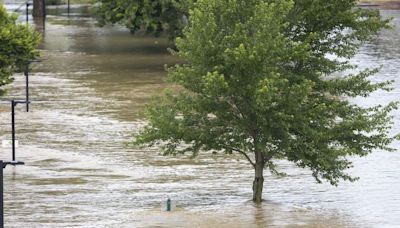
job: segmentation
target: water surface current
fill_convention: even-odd
[[[253,172],[249,164],[239,156],[211,156],[206,153],[195,159],[184,157],[162,157],[156,149],[140,150],[126,147],[125,143],[144,123],[141,111],[150,97],[166,87],[164,64],[172,65],[180,61],[166,51],[171,44],[167,39],[142,36],[133,36],[121,26],[98,28],[94,19],[87,16],[87,9],[75,7],[68,18],[63,9],[52,8],[44,25],[37,21],[36,26],[44,35],[41,46],[42,62],[32,64],[31,81],[31,112],[25,113],[23,105],[18,105],[16,119],[17,138],[20,144],[17,150],[17,159],[24,161],[27,165],[4,168],[5,227],[400,227],[400,154],[377,151],[367,158],[354,158],[355,167],[350,172],[361,179],[354,183],[343,183],[338,187],[316,183],[308,171],[294,167],[291,163],[280,162],[280,169],[288,173],[288,177],[280,178],[266,174],[264,204],[257,206],[250,202]],[[370,79],[374,81],[394,80],[394,90],[387,92],[379,91],[366,98],[353,99],[359,104],[367,106],[399,100],[400,90],[400,10],[382,11],[384,17],[393,17],[394,29],[384,31],[372,42],[364,45],[353,61],[363,68],[383,65],[382,70]],[[0,139],[10,139],[10,103],[0,102]],[[8,87],[8,95],[2,99],[24,98],[24,75],[16,74],[14,83]],[[176,205],[176,210],[171,213],[162,212],[160,204],[170,197]],[[396,111],[394,121],[393,135],[400,132],[400,112]],[[0,159],[11,160],[11,149],[0,148]],[[16,9],[19,4],[8,4],[8,9]],[[398,148],[399,142],[392,145]]]

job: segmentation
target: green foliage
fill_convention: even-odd
[[[21,24],[17,24],[17,15],[8,15],[4,6],[0,4],[0,87],[11,82],[13,73],[17,72],[23,69],[26,65],[27,61],[31,60],[38,56],[38,53],[35,49],[39,43],[40,39],[40,35],[33,30],[29,26]]]
[[[96,11],[99,18],[100,25],[104,25],[108,23],[114,24],[117,23],[124,24],[133,33],[141,29],[154,34],[157,36],[164,30],[172,38],[180,35],[187,19],[189,6],[192,4],[192,0],[187,0],[183,1],[179,0],[94,0],[98,3]]]
[[[274,159],[286,159],[301,167],[309,168],[318,182],[324,179],[335,185],[342,179],[351,181],[356,180],[345,172],[352,164],[348,156],[365,156],[375,149],[392,150],[388,145],[396,138],[387,136],[392,122],[389,113],[396,108],[396,104],[365,108],[349,102],[347,98],[365,96],[378,89],[388,89],[389,83],[372,84],[368,79],[376,70],[365,69],[353,74],[346,75],[346,71],[356,69],[348,61],[362,44],[373,37],[381,29],[387,27],[388,21],[382,20],[376,11],[355,8],[356,0],[199,0],[190,12],[189,26],[184,29],[183,37],[176,40],[177,50],[174,54],[184,59],[186,63],[168,69],[168,80],[180,86],[179,90],[169,90],[164,96],[155,98],[147,110],[148,125],[135,137],[133,144],[148,146],[161,146],[166,154],[177,154],[190,152],[195,155],[201,151],[209,151],[242,154],[256,168],[259,163],[268,168],[274,173],[284,175],[275,169]]]

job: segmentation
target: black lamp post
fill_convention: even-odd
[[[67,3],[68,4],[67,8],[68,18],[70,15],[70,0],[68,0]]]
[[[3,189],[3,169],[8,165],[14,165],[12,166],[19,165],[24,165],[24,162],[18,162],[14,161],[8,162],[3,162],[3,160],[0,160],[0,227],[3,228],[4,228],[4,206]]]
[[[26,112],[29,112],[29,102],[30,104],[29,99],[29,67],[30,63],[35,62],[40,62],[40,60],[36,59],[32,60],[27,62],[24,70],[24,74],[26,79],[26,88],[25,86],[26,94]]]
[[[30,22],[29,21],[29,9],[30,3],[26,2],[26,23]]]
[[[12,128],[12,162],[17,162],[16,159],[15,152],[16,148],[15,139],[15,107],[19,104],[25,104],[30,102],[28,101],[21,101],[11,100],[11,116],[12,122],[11,120]]]
[[[25,68],[24,73],[26,81],[26,88],[25,86],[26,92],[26,112],[29,112],[29,64],[27,64]]]

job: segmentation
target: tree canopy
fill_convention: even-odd
[[[17,14],[9,15],[3,5],[0,4],[0,87],[11,82],[12,82],[12,75],[17,72],[23,69],[29,61],[37,57],[39,53],[35,50],[40,40],[40,35],[27,25],[17,23]]]
[[[158,35],[164,30],[171,38],[181,35],[182,30],[187,21],[188,12],[193,0],[115,0],[96,0],[97,4],[96,11],[99,18],[100,25],[104,25],[108,23],[114,24],[117,23],[125,25],[132,33],[141,30]]]
[[[352,181],[356,179],[345,171],[353,165],[348,156],[365,156],[375,149],[392,150],[389,145],[396,137],[387,136],[391,123],[390,111],[396,108],[396,103],[366,108],[350,102],[348,98],[366,96],[379,89],[389,89],[389,82],[374,84],[367,79],[378,69],[358,69],[348,62],[361,45],[372,38],[379,30],[388,26],[388,21],[381,18],[378,11],[356,8],[356,0],[199,0],[189,14],[189,25],[183,31],[183,36],[176,40],[177,51],[173,52],[187,63],[168,68],[168,80],[172,83],[179,85],[179,89],[169,90],[162,96],[156,98],[146,111],[148,124],[134,139],[133,144],[148,146],[160,146],[166,154],[177,154],[189,152],[195,155],[202,151],[210,151],[228,153],[239,153],[250,162],[255,170],[255,178],[253,184],[253,201],[261,202],[264,178],[263,171],[266,167],[273,173],[277,173],[275,160],[285,159],[300,167],[310,169],[317,182],[325,180],[336,186],[341,179]]]

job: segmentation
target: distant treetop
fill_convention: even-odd
[[[195,0],[116,0],[94,0],[99,3],[96,9],[97,14],[99,17],[99,21],[100,25],[104,25],[108,23],[114,24],[118,23],[124,25],[133,33],[139,30],[143,30],[156,36],[160,36],[161,32],[165,32],[171,38],[172,38],[182,35],[182,30],[187,23],[190,5],[191,6]]]

